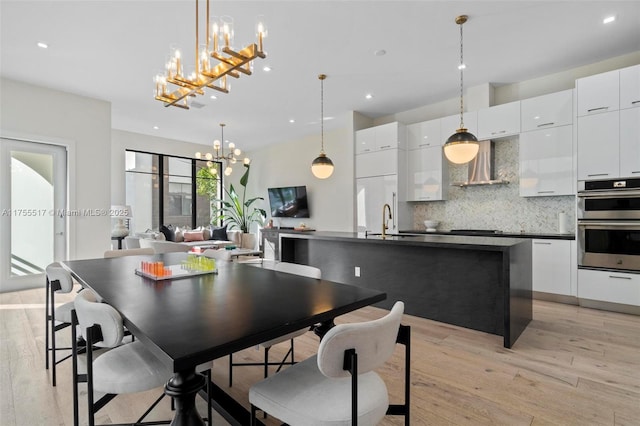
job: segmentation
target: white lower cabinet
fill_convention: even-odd
[[[640,275],[627,273],[579,269],[578,272],[578,298],[585,299],[637,306],[640,306]]]
[[[533,291],[570,296],[575,296],[575,292],[572,288],[572,268],[572,240],[532,239],[532,281]]]

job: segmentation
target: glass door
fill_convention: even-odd
[[[61,146],[15,140],[1,138],[0,143],[0,231],[0,292],[20,290],[44,285],[44,271],[47,265],[66,258],[66,221],[67,155],[66,148]]]

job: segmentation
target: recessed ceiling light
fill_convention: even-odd
[[[466,69],[466,65],[464,64],[460,64],[458,67],[459,71],[460,70]]]
[[[373,95],[369,93],[370,94],[366,94],[365,97],[368,101],[369,100],[373,98]]]
[[[295,123],[295,120],[293,119],[289,119],[289,123]]]
[[[272,70],[273,69],[269,66],[267,65],[263,67],[263,71],[268,72]]]
[[[46,49],[48,48],[48,44],[43,42],[38,42],[37,45],[39,48]]]
[[[210,98],[211,99],[215,100],[216,99],[218,98],[214,95],[211,95]]]
[[[154,131],[155,130],[159,130],[159,127],[157,126],[153,126]]]
[[[610,16],[603,19],[603,23],[606,24],[614,22],[616,20],[616,16],[614,15],[615,16]]]
[[[374,55],[377,56],[384,56],[386,54],[386,50],[382,49],[381,49],[374,51]]]

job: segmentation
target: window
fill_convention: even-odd
[[[161,225],[170,225],[183,228],[193,228],[219,222],[215,218],[220,203],[216,202],[221,190],[220,163],[197,160],[188,158],[133,151],[126,151],[126,204],[131,206],[133,216],[130,227],[132,231],[142,232],[149,229],[158,230]],[[215,169],[215,174],[210,171]]]

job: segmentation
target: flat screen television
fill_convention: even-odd
[[[269,202],[270,203],[271,217],[309,218],[310,216],[307,197],[306,186],[288,186],[290,187],[268,188]]]

